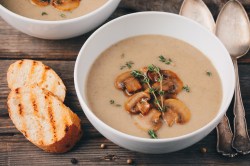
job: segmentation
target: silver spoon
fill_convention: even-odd
[[[241,57],[247,53],[249,49],[250,43],[250,34],[249,19],[244,8],[239,1],[235,0],[230,0],[225,4],[220,13],[217,20],[216,27],[216,34],[225,46],[229,52],[233,61],[235,69],[236,81],[235,95],[234,108],[234,133],[232,147],[238,152],[244,154],[248,154],[250,151],[250,141],[249,136],[247,130],[247,126],[245,116],[245,112],[241,97],[239,79],[238,72],[237,59]]]
[[[206,5],[202,0],[184,0],[181,7],[180,12],[179,14],[189,18],[199,23],[205,27],[213,33],[215,33],[215,22],[212,15],[210,11]],[[233,136],[228,119],[226,115],[225,114],[222,120],[218,126],[216,127],[217,131],[217,150],[218,152],[223,154],[223,155],[232,157],[236,155],[237,153],[232,149],[231,144]]]
[[[215,22],[212,15],[210,11],[206,5],[202,0],[184,0],[181,7],[179,14],[180,15],[184,16],[193,20],[199,23],[205,27],[213,33],[215,32]]]

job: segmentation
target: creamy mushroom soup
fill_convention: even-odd
[[[92,66],[88,77],[86,91],[88,99],[88,104],[95,115],[108,125],[115,129],[127,134],[140,137],[150,138],[168,138],[180,136],[194,131],[204,126],[212,120],[218,112],[222,98],[222,89],[220,79],[216,70],[210,60],[197,49],[185,42],[169,37],[157,35],[144,35],[126,39],[115,44],[106,50],[97,58]]]
[[[89,13],[95,10],[105,4],[108,0],[79,0],[79,4],[74,4],[77,3],[71,4],[66,4],[64,8],[59,2],[57,6],[52,4],[54,1],[57,2],[59,1],[53,0],[48,1],[48,4],[43,5],[47,0],[0,0],[0,4],[17,14],[22,15],[22,16],[34,19],[43,20],[55,21],[56,20],[62,20],[75,18]],[[60,0],[61,4],[64,1]],[[66,0],[70,2],[67,3],[71,3],[70,0]],[[31,1],[35,1],[33,2],[31,4]]]

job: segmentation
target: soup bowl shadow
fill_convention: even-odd
[[[38,20],[24,17],[13,12],[4,7],[0,3],[0,16],[9,24],[13,27],[20,31],[24,33],[38,38],[55,40],[64,39],[75,37],[86,33],[95,28],[105,21],[114,11],[117,7],[121,0],[110,0],[97,9],[89,13],[82,16],[67,20],[51,21]]]
[[[234,92],[235,78],[233,65],[229,54],[223,44],[218,39],[218,38],[200,25],[191,20],[175,14],[160,12],[141,12],[120,17],[107,23],[94,32],[84,44],[79,53],[75,64],[74,73],[74,82],[77,95],[81,106],[85,114],[94,127],[104,136],[116,144],[130,150],[139,152],[156,154],[172,152],[186,148],[196,143],[210,133],[218,124],[228,108]],[[98,56],[106,49],[112,45],[124,39],[135,36],[147,34],[163,35],[176,38],[186,42],[197,48],[206,56],[210,59],[218,73],[221,80],[222,88],[222,102],[217,114],[210,122],[203,127],[191,133],[177,137],[171,138],[152,139],[148,138],[141,138],[123,133],[107,125],[92,112],[88,104],[86,93],[86,81],[92,65]]]

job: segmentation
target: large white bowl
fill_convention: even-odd
[[[32,36],[44,39],[64,39],[74,37],[86,33],[91,30],[95,28],[105,21],[114,11],[117,7],[120,1],[121,0],[109,0],[109,1],[97,9],[92,12],[77,18],[65,20],[55,21],[49,21],[37,20],[21,16],[7,9],[0,4],[0,16],[8,23],[15,28],[24,33]]]
[[[140,152],[149,153],[163,153],[176,151],[187,147],[197,142],[203,138],[213,130],[226,112],[232,98],[234,92],[235,78],[233,65],[230,57],[227,51],[223,45],[214,35],[198,24],[188,19],[178,15],[160,12],[141,12],[120,17],[104,25],[94,32],[84,44],[77,58],[74,71],[74,82],[77,95],[85,114],[89,120],[98,131],[107,138],[116,144],[127,149]],[[156,34],[170,36],[184,41],[194,46],[204,53],[212,62],[217,70],[221,80],[223,93],[223,97],[220,108],[215,118],[205,126],[191,133],[181,136],[173,138],[155,139],[140,138],[123,133],[112,128],[96,117],[87,104],[85,90],[86,92],[86,82],[91,66],[97,57],[106,49],[115,43],[126,38],[145,34]]]

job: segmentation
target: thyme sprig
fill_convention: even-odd
[[[109,102],[110,104],[116,106],[117,107],[121,107],[121,105],[116,103],[112,98]]]
[[[59,15],[63,18],[66,18],[66,15],[62,13],[62,14]]]
[[[172,59],[169,58],[167,59],[162,55],[159,56],[159,61],[160,61],[168,65],[170,65],[172,63]]]
[[[210,77],[211,75],[212,77],[212,72],[208,71],[206,71],[206,75]]]
[[[148,130],[148,134],[149,134],[151,138],[156,139],[157,139],[157,136],[154,130]]]
[[[148,74],[144,74],[137,70],[133,70],[130,74],[136,78],[142,78],[142,82],[147,84],[148,88],[149,86],[149,91],[154,97],[154,101],[157,106],[158,106],[158,110],[162,112],[164,112],[165,108],[163,102],[163,96],[164,92],[162,90],[162,84],[163,76],[160,72],[160,68],[155,66],[155,65],[152,64],[148,66],[148,70],[151,72],[156,72],[159,76],[158,82],[160,83],[160,90],[158,91],[150,85],[150,80],[147,75]],[[159,101],[156,95],[156,93],[157,91],[159,95],[160,93],[161,100],[161,104]]]
[[[162,91],[162,89],[163,85],[162,87],[163,76],[160,72],[160,68],[155,66],[155,65],[152,64],[148,66],[148,70],[152,72],[156,72],[157,73],[159,77],[157,81],[160,83],[160,91],[157,93],[160,95],[161,101],[161,111],[164,111],[163,98],[164,91]]]
[[[42,16],[47,15],[49,14],[46,12],[42,12],[41,14]]]
[[[124,66],[123,64],[120,68],[120,70],[123,70],[125,68],[131,69],[133,64],[135,63],[132,61],[127,61]]]
[[[186,86],[183,86],[183,90],[184,90],[189,93],[190,92],[190,88],[187,84]]]

